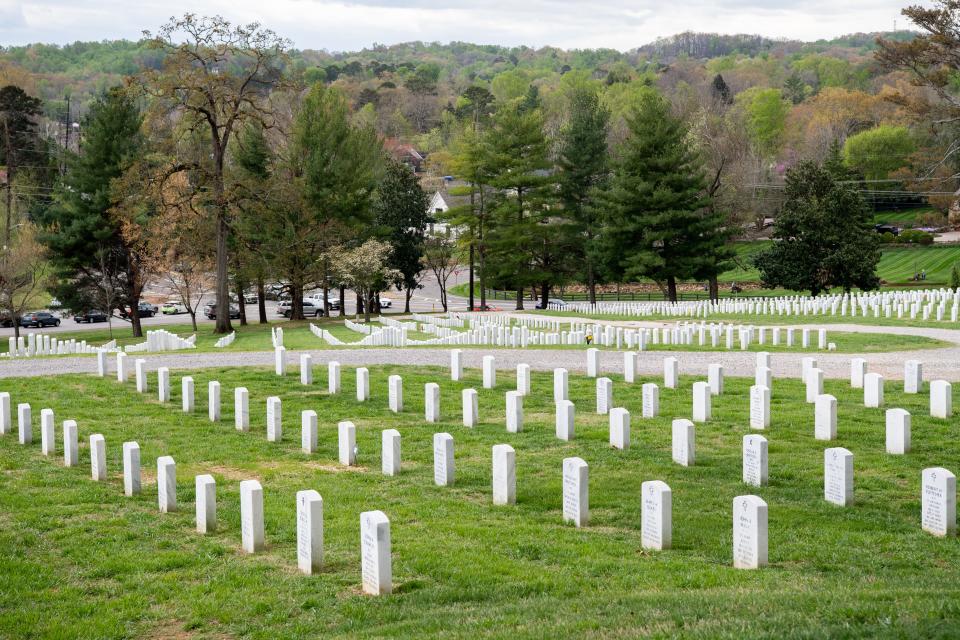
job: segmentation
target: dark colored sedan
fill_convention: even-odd
[[[21,327],[34,327],[38,328],[52,326],[56,327],[60,325],[60,320],[51,314],[46,312],[36,312],[25,314],[20,320]]]
[[[89,310],[73,316],[76,323],[94,323],[107,322],[108,317],[104,312],[97,310]]]

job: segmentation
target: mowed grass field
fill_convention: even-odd
[[[515,388],[513,375],[499,371],[497,389],[483,390],[476,369],[456,384],[441,369],[371,367],[371,400],[356,402],[353,370],[343,371],[343,394],[328,396],[321,366],[314,387],[258,369],[227,369],[196,372],[198,413],[179,412],[181,372],[174,372],[172,404],[157,404],[153,373],[150,396],[137,395],[132,385],[83,376],[2,380],[14,403],[30,402],[37,422],[41,407],[56,411],[57,456],[41,456],[37,424],[32,446],[17,445],[16,434],[0,437],[0,630],[2,638],[160,638],[571,637],[809,638],[816,637],[952,638],[960,635],[960,542],[927,535],[920,530],[920,475],[926,466],[960,469],[960,446],[954,420],[929,419],[927,393],[905,396],[893,382],[886,385],[886,407],[903,407],[913,414],[913,449],[903,457],[884,453],[884,409],[863,409],[862,392],[830,379],[824,389],[838,397],[838,440],[827,443],[813,439],[813,410],[796,379],[774,381],[769,447],[769,486],[757,489],[741,483],[741,444],[748,427],[748,379],[727,379],[725,393],[713,399],[713,420],[696,426],[696,465],[687,469],[671,462],[670,420],[691,415],[691,377],[676,390],[661,389],[661,418],[642,420],[640,385],[614,381],[614,404],[631,410],[632,446],[626,452],[609,448],[607,417],[595,415],[594,379],[570,377],[570,396],[577,406],[576,437],[571,443],[554,439],[552,373],[534,372],[522,433],[504,432],[504,391]],[[376,598],[360,594],[359,513],[380,508],[390,517],[395,594]],[[769,567],[751,572],[732,569],[731,501],[742,494],[758,494],[769,504]],[[296,571],[295,492],[317,489],[324,498],[325,570],[309,578]],[[640,544],[640,484],[647,479],[665,480],[673,490],[673,550],[649,553]],[[590,525],[582,530],[561,523],[561,463],[568,456],[580,456],[590,464]],[[267,549],[251,557],[240,550],[239,482],[256,478],[263,484]],[[823,497],[823,449],[841,445],[854,452],[855,504],[847,509],[827,504]],[[516,449],[517,505],[493,507],[491,500],[491,447],[506,442]],[[204,537],[194,531],[194,476],[208,472],[216,478],[219,529]],[[456,480],[452,488],[433,485],[432,436],[445,430],[455,438]],[[156,507],[156,458],[175,457],[179,512],[161,515]],[[144,472],[141,496],[122,496],[121,443],[139,441]],[[402,433],[403,470],[396,478],[380,474],[380,433],[394,427]],[[357,423],[358,467],[346,468],[336,462],[336,422],[345,418]],[[71,417],[80,424],[80,467],[62,467],[61,422]],[[90,481],[88,437],[95,432],[106,436],[108,482]],[[319,453],[300,453],[299,411],[310,408],[319,414]],[[283,442],[267,443],[265,436],[265,399],[272,394],[283,398]],[[232,389],[242,384],[250,390],[251,431],[244,434],[233,429]],[[460,426],[460,390],[478,388],[481,424],[473,430]],[[423,384],[431,380],[441,383],[441,423],[428,425],[423,418]],[[223,384],[223,420],[213,424],[206,419],[206,383],[214,378]],[[387,410],[387,375],[404,375],[405,411],[394,415]]]

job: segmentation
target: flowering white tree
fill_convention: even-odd
[[[384,289],[401,274],[389,266],[392,247],[387,243],[376,240],[368,240],[358,247],[351,249],[335,248],[325,257],[336,271],[340,281],[360,295],[364,303],[364,317],[366,322],[370,322],[370,312],[374,294]]]

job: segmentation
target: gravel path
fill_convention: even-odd
[[[960,380],[960,330],[907,327],[880,327],[842,324],[823,326],[831,332],[852,332],[886,334],[922,335],[953,343],[949,348],[864,354],[870,371],[877,372],[890,379],[902,379],[904,360],[917,359],[923,363],[925,379]],[[347,366],[388,364],[449,366],[449,348],[350,348],[311,350],[315,366],[321,366],[330,360],[336,360]],[[755,352],[725,351],[680,352],[652,351],[643,353],[639,359],[638,374],[662,375],[662,360],[668,356],[677,356],[682,374],[705,375],[709,363],[721,363],[729,376],[753,376],[756,359]],[[483,355],[495,355],[498,369],[513,369],[522,361],[537,370],[551,370],[557,366],[581,373],[586,371],[586,352],[578,350],[463,348],[464,367],[480,368]],[[142,354],[152,371],[161,366],[183,370],[213,367],[273,366],[274,353],[252,352]],[[0,378],[42,376],[66,373],[96,373],[96,358],[88,356],[0,361]],[[812,355],[827,378],[848,378],[850,360],[858,354],[799,351],[788,353],[776,352],[771,355],[773,374],[779,377],[799,375],[801,357]],[[624,369],[621,352],[601,351],[601,365],[604,371],[617,374]],[[290,351],[288,355],[289,366],[293,371],[299,367],[299,352]],[[633,322],[614,322],[624,326],[660,326],[668,323]],[[141,354],[131,355],[131,361]]]

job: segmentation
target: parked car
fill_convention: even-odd
[[[256,291],[250,292],[245,292],[243,297],[244,299],[244,303],[250,305],[258,303],[258,297]]]
[[[319,317],[324,315],[322,308],[322,302],[316,302],[310,299],[304,299],[302,303],[303,305],[303,313],[304,317]],[[291,317],[292,311],[292,307],[288,305],[282,315],[285,317]]]
[[[339,310],[341,302],[339,298],[328,291],[327,302],[328,310]],[[305,298],[312,301],[319,306],[322,306],[323,294],[324,293],[320,292],[309,295]]]
[[[182,302],[175,300],[168,300],[161,308],[161,313],[165,315],[175,315],[187,313],[187,310],[185,306]]]
[[[277,315],[284,316],[288,316],[288,313],[291,306],[291,300],[285,300],[278,303],[276,309]]]
[[[98,310],[88,310],[74,315],[74,321],[77,323],[92,323],[107,322],[108,318],[107,314]]]
[[[392,299],[380,296],[378,297],[379,303],[381,308],[392,308]]]
[[[21,317],[20,321],[21,327],[36,327],[38,328],[52,326],[56,327],[60,325],[60,319],[47,312],[30,312]]]
[[[140,318],[149,318],[154,316],[158,311],[157,307],[147,302],[141,301],[138,305],[138,314]],[[127,308],[120,308],[120,316],[125,319],[131,316]]]
[[[216,303],[208,303],[204,309],[204,314],[208,319],[212,320],[216,319]],[[229,319],[238,319],[240,316],[240,311],[239,306],[230,303],[229,308]]]

